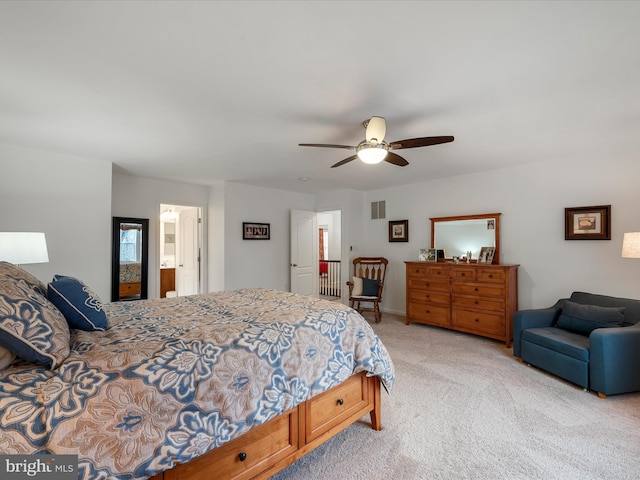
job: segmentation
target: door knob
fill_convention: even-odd
[[[298,265],[294,263],[292,263],[291,266],[293,267],[297,267]]]

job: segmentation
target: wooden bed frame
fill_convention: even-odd
[[[239,437],[185,464],[178,465],[172,469],[151,477],[151,480],[207,480],[214,478],[239,480],[254,479],[267,479],[291,464],[369,413],[373,430],[381,431],[381,392],[379,377],[367,377],[365,371],[352,376],[341,384],[323,393],[304,402],[298,406],[251,430]]]

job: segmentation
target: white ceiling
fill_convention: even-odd
[[[495,2],[307,1],[303,2],[73,1],[0,1],[0,142],[112,161],[117,172],[205,185],[226,180],[310,193],[337,188],[368,190],[539,161],[577,159],[586,155],[608,157],[640,151],[640,2]],[[455,135],[453,143],[398,152],[411,163],[403,168],[384,163],[372,167],[356,161],[334,170],[330,166],[353,153],[347,150],[298,147],[298,143],[330,143],[356,145],[365,136],[361,122],[373,115],[387,117],[387,141],[434,135]]]

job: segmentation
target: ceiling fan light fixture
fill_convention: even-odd
[[[357,155],[359,159],[368,164],[375,164],[379,163],[383,161],[387,155],[387,150],[384,145],[381,143],[374,146],[370,145],[364,145],[359,147],[357,151]]]

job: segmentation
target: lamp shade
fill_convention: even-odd
[[[640,232],[629,232],[624,234],[622,248],[622,258],[640,258]]]
[[[15,264],[47,263],[49,260],[46,242],[45,234],[40,232],[0,232],[0,261],[6,261]]]
[[[368,147],[362,148],[358,150],[357,155],[364,163],[371,164],[375,164],[379,163],[383,161],[387,154],[387,150],[379,146],[374,147]]]

